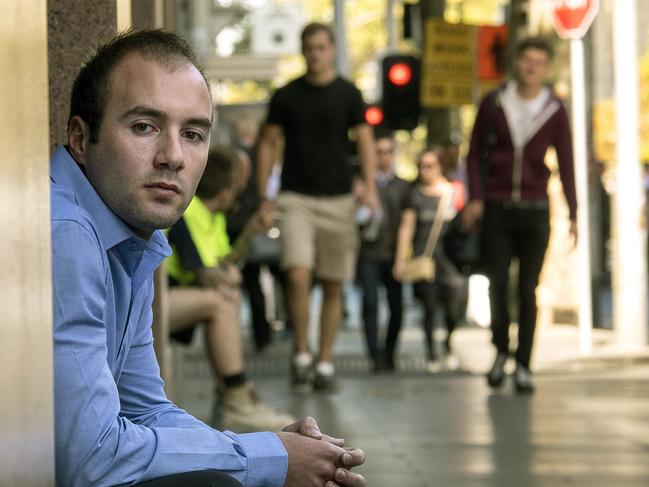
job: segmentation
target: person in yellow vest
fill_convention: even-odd
[[[169,229],[168,238],[174,254],[168,258],[170,327],[174,339],[186,343],[190,342],[196,325],[204,325],[206,348],[213,371],[219,380],[220,427],[237,432],[277,430],[295,421],[294,417],[273,410],[258,399],[253,387],[246,377],[239,326],[240,292],[241,275],[234,262],[240,258],[240,252],[233,252],[226,230],[226,220],[224,212],[230,208],[238,191],[238,155],[225,146],[211,149],[205,171],[199,183],[194,197],[180,220]],[[262,228],[259,215],[254,215],[248,225],[243,238]],[[234,244],[237,248],[246,246]]]

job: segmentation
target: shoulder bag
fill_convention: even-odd
[[[452,198],[452,190],[447,190],[441,196],[432,226],[423,253],[415,257],[411,257],[405,264],[402,279],[405,282],[434,281],[435,276],[435,262],[433,256],[436,246],[440,236],[444,221],[444,215]]]

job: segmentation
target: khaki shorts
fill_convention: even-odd
[[[353,279],[358,243],[358,231],[354,220],[355,202],[351,195],[317,197],[291,192],[281,192],[277,199],[280,221],[279,225],[282,243],[282,249],[280,265],[284,270],[299,267],[309,267],[318,278],[340,282]]]

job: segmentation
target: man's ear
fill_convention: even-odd
[[[68,127],[68,146],[72,156],[78,164],[85,166],[87,158],[87,150],[90,143],[91,132],[88,124],[79,116],[75,115],[70,120]]]

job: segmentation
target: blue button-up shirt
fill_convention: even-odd
[[[175,406],[166,398],[153,347],[152,324],[153,272],[171,251],[165,238],[158,230],[147,240],[141,238],[108,208],[64,147],[59,147],[51,160],[53,306],[54,324],[56,484],[67,487],[129,485],[133,483],[186,471],[213,469],[228,473],[248,487],[283,486],[287,469],[287,453],[278,437],[273,433],[236,434],[216,431]]]

